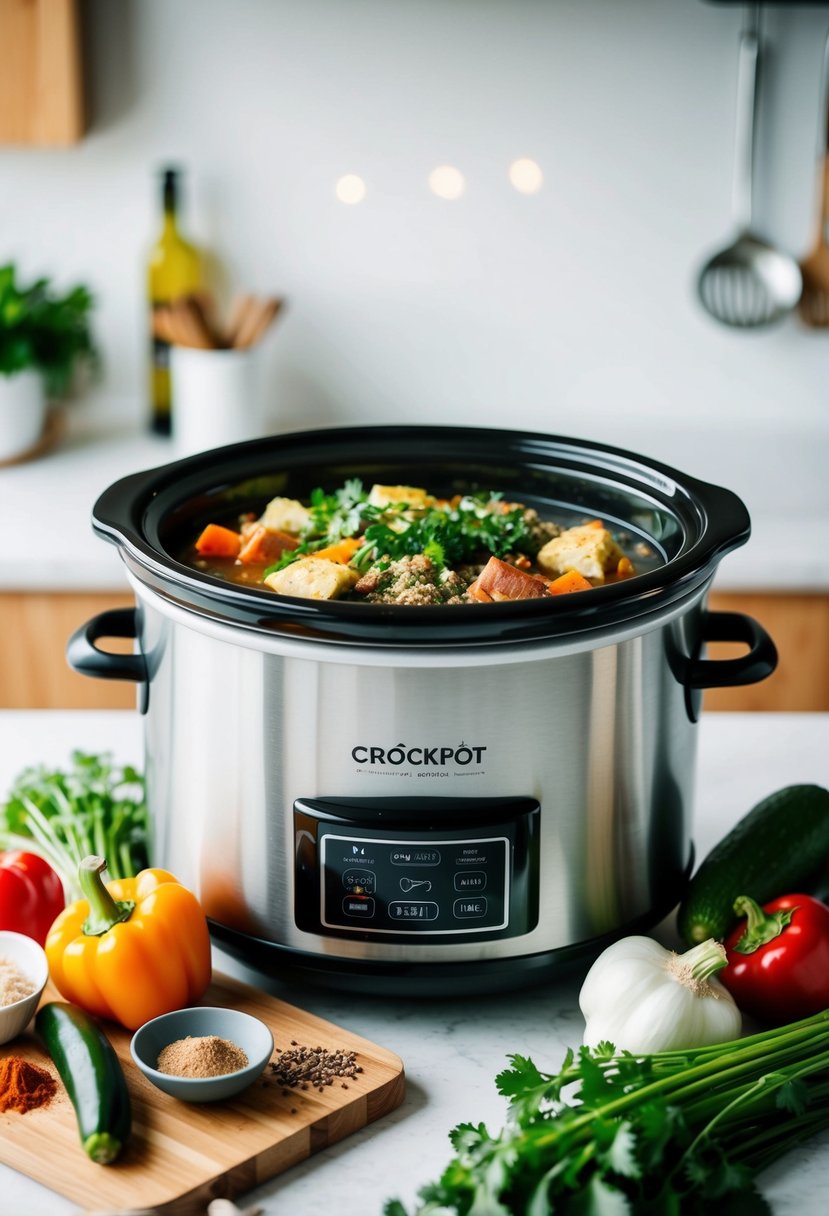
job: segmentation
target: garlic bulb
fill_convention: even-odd
[[[726,964],[726,953],[720,942],[710,939],[679,955],[644,936],[630,936],[611,945],[596,959],[585,979],[578,1000],[586,1022],[584,1043],[590,1047],[609,1040],[619,1051],[626,1050],[637,1054],[703,1046],[723,1042],[740,1036],[741,1015],[730,993],[712,976]]]

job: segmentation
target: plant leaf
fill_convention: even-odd
[[[797,1077],[787,1081],[778,1089],[775,1100],[775,1104],[779,1109],[784,1110],[796,1115],[800,1115],[804,1113],[809,1103],[810,1095],[809,1088],[805,1082]]]
[[[624,1177],[635,1179],[641,1178],[642,1170],[636,1158],[637,1143],[631,1122],[623,1121],[618,1124],[611,1146],[604,1155],[604,1159],[612,1171]]]
[[[594,1175],[585,1188],[568,1203],[566,1208],[567,1216],[631,1216],[632,1208],[629,1200],[621,1191],[601,1179],[598,1175]]]

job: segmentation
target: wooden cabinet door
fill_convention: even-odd
[[[136,687],[130,682],[99,680],[77,675],[68,666],[64,654],[67,640],[75,629],[96,614],[110,608],[133,605],[130,595],[30,593],[0,593],[0,708],[130,708],[136,705]],[[703,703],[705,711],[773,710],[829,711],[829,595],[715,594],[711,597],[711,609],[748,613],[760,622],[773,637],[780,655],[778,669],[767,681],[742,688],[714,689],[705,691]],[[709,657],[727,658],[739,653],[741,648],[719,644],[710,646]],[[114,639],[106,644],[107,649],[130,653],[132,642]]]
[[[0,69],[0,144],[48,146],[66,146],[78,142],[84,134],[84,116],[78,0],[0,0],[0,50],[3,54]]]
[[[716,593],[709,598],[711,609],[745,613],[755,618],[768,632],[777,646],[779,657],[777,670],[766,680],[743,688],[706,690],[702,704],[705,710],[829,711],[829,596],[819,594]],[[742,651],[739,646],[716,644],[709,647],[709,658],[733,658]]]
[[[65,659],[66,642],[74,630],[98,613],[110,608],[133,605],[131,595],[28,593],[0,593],[0,709],[56,708],[130,708],[136,705],[136,686],[128,682],[93,679],[74,673]],[[131,652],[131,641],[113,639],[105,644],[108,650]]]

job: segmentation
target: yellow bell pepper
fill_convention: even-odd
[[[152,1018],[184,1006],[202,996],[211,978],[210,942],[206,919],[196,896],[163,869],[146,869],[133,878],[104,883],[101,875],[107,864],[102,857],[88,857],[80,864],[80,882],[85,898],[73,903],[60,913],[49,931],[45,945],[52,980],[65,998],[100,1017],[114,1020],[133,1031]]]

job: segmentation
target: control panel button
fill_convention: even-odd
[[[424,849],[413,846],[408,846],[404,848],[393,848],[390,854],[390,860],[393,865],[400,866],[439,866],[441,861],[441,852],[435,849]]]
[[[376,885],[376,877],[373,872],[364,870],[348,870],[342,875],[343,886],[353,894],[374,894]]]
[[[388,913],[392,921],[432,921],[437,919],[439,912],[439,907],[437,903],[430,901],[394,901],[388,904]]]
[[[459,919],[480,918],[485,916],[487,911],[487,899],[483,897],[476,898],[467,898],[455,900],[453,907],[453,913],[455,917]]]
[[[428,879],[414,879],[408,876],[404,876],[400,878],[399,884],[401,892],[408,893],[415,890],[420,894],[426,894],[430,892],[432,888],[432,882]]]
[[[356,897],[348,896],[343,899],[342,906],[344,915],[358,919],[370,919],[374,917],[375,909],[375,900],[370,897]]]
[[[487,877],[485,873],[481,871],[467,871],[456,873],[454,877],[454,889],[459,892],[468,892],[481,891],[486,887]]]

